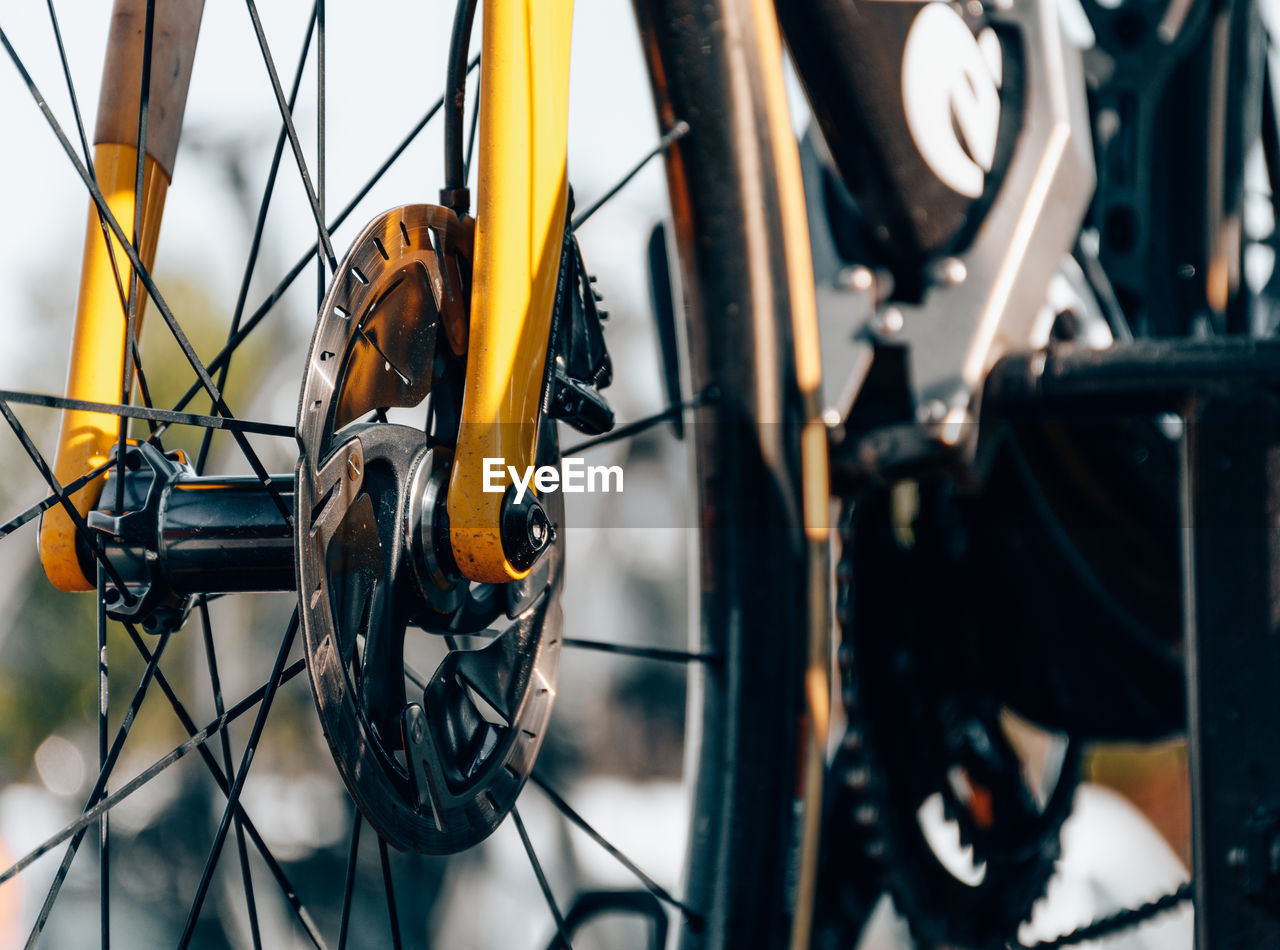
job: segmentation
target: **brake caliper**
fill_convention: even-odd
[[[612,381],[612,366],[604,341],[603,324],[609,314],[598,307],[601,297],[594,287],[595,278],[587,273],[578,243],[571,225],[567,225],[562,254],[551,338],[551,358],[549,362],[544,410],[550,417],[563,420],[588,436],[607,432],[614,427],[614,413],[600,392]],[[573,207],[572,194],[569,204],[570,215]]]

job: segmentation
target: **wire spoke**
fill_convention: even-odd
[[[468,134],[468,141],[463,169],[463,183],[465,187],[470,182],[470,173],[472,166],[472,161],[478,126],[480,90],[479,83],[477,83],[473,97],[473,102],[470,127]]]
[[[315,256],[316,252],[313,246],[298,260],[228,342],[208,363],[210,370],[217,371],[225,364],[248,336],[269,314],[280,299]],[[443,96],[435,102],[344,207],[329,226],[331,234],[340,227],[444,105]],[[175,405],[175,410],[181,410],[201,391],[201,384],[197,382],[191,386]],[[479,64],[478,55],[468,65],[469,72]]]
[[[712,400],[712,394],[705,390],[691,398],[652,415],[618,427],[608,432],[584,440],[564,450],[561,456],[570,457],[592,448],[633,437],[666,421],[679,417],[686,410],[698,407]]]
[[[290,426],[232,418],[206,415],[123,404],[104,403],[30,392],[0,390],[0,401],[60,409],[84,410],[169,424],[177,424],[294,439],[296,430]]]
[[[283,894],[314,946],[323,949],[324,943],[318,929],[298,897],[296,890],[241,804],[237,804],[237,815],[256,850],[267,865]],[[162,671],[158,669],[154,680],[169,703],[179,722],[189,737],[194,738],[200,730],[178,697]],[[196,748],[209,773],[224,796],[229,793],[231,785],[209,749],[202,744]],[[125,629],[143,660],[149,660],[150,653],[134,625],[125,624]],[[289,667],[282,679],[281,686],[305,667],[305,660],[299,660]]]
[[[223,714],[216,718],[110,795],[104,798],[45,841],[29,852],[0,874],[0,884],[7,882],[49,851],[95,823],[99,816],[109,811],[168,768],[188,755],[260,702],[266,693],[268,684],[263,684]],[[300,659],[284,670],[280,677],[278,686],[288,682],[305,668],[305,661]]]
[[[46,5],[49,12],[51,24],[59,54],[60,62],[70,99],[78,133],[86,163],[92,171],[92,151],[88,142],[82,116],[67,57],[59,23],[54,6],[53,0],[46,0]]]
[[[381,868],[387,905],[392,942],[394,950],[401,950],[402,945],[401,936],[388,851],[385,839],[379,836],[378,842]]]
[[[247,5],[264,63],[268,71],[282,121],[285,125],[292,150],[315,220],[320,242],[331,273],[336,271],[337,263],[327,231],[316,191],[306,165],[297,133],[264,32],[254,0],[246,0]]]
[[[140,255],[142,244],[141,232],[145,161],[149,115],[149,96],[153,55],[155,0],[147,0],[144,22],[144,36],[135,167],[132,240],[134,251]],[[130,280],[126,312],[125,350],[119,399],[120,404],[130,404],[132,393],[132,373],[136,349],[136,327],[139,304],[139,284],[135,273]],[[126,416],[117,416],[117,473],[115,489],[117,511],[124,511],[125,465],[128,424]]]
[[[88,171],[96,178],[92,151],[88,142],[76,91],[66,54],[59,23],[52,0],[46,0],[52,27],[79,137]],[[98,221],[104,243],[112,269],[115,284],[122,312],[127,312],[128,306],[118,262],[105,220],[97,213]],[[133,352],[139,387],[145,405],[151,405],[149,390],[138,353],[136,337],[130,337],[129,343]]]
[[[679,120],[660,138],[659,143],[649,152],[611,188],[591,205],[572,219],[571,228],[575,231],[628,184],[654,157],[665,152],[674,143],[685,136],[691,129],[687,122]]]
[[[637,878],[653,896],[680,910],[688,922],[696,926],[702,922],[701,915],[686,904],[676,898],[650,877],[609,841],[568,804],[565,799],[546,783],[537,773],[531,775],[531,779],[547,796],[559,811],[582,830]]]
[[[268,212],[274,192],[287,135],[287,127],[282,122],[277,138],[267,178],[259,205],[249,251],[228,333],[228,345],[234,339],[240,327],[247,301],[248,292],[260,252]],[[318,16],[319,0],[316,0],[309,19],[294,75],[288,102],[288,108],[291,115],[295,106]],[[197,458],[196,471],[203,473],[211,445],[212,431],[204,435]],[[227,359],[217,366],[210,362],[210,370],[218,373],[217,384],[220,390],[225,387],[231,362]]]
[[[194,898],[179,943],[179,948],[186,948],[192,938],[208,888],[240,796],[265,723],[281,681],[281,677],[299,625],[298,612],[295,608],[279,650],[262,702],[254,721],[242,758],[238,773],[234,777],[227,801]]]
[[[561,950],[573,950],[567,934],[566,925],[529,837],[525,826],[517,808],[513,806],[511,812],[523,846],[530,862],[549,909],[554,919],[560,941],[562,946]]]
[[[125,604],[130,604],[134,601],[121,577],[110,562],[100,556],[101,541],[97,533],[90,530],[87,524],[58,481],[44,458],[21,423],[13,413],[7,401],[0,397],[0,411],[57,499],[82,535],[91,546],[99,558],[99,562],[107,572]]]
[[[102,217],[126,252],[136,275],[143,283],[187,360],[212,398],[220,415],[233,417],[208,371],[195,352],[189,339],[177,321],[148,271],[143,265],[135,247],[127,239],[118,221],[109,207],[96,181],[77,156],[73,147],[17,53],[4,30],[0,27],[0,41],[19,73],[33,98],[89,192]],[[242,431],[230,430],[254,473],[268,491],[287,523],[291,523],[291,512]]]
[[[151,682],[157,671],[160,657],[168,641],[167,633],[160,642],[135,691],[110,749],[100,768],[98,777],[88,798],[86,808],[91,808],[99,803],[118,758]],[[58,841],[47,841],[41,854],[55,847],[68,837],[72,839],[65,853],[60,867],[51,884],[27,942],[28,947],[34,946],[43,929],[79,847],[88,828],[93,822],[89,821]],[[0,877],[0,884],[21,869],[16,865]]]
[[[197,730],[161,672],[156,669],[155,678],[188,732],[190,739],[167,757],[96,808],[92,819],[114,807],[114,803],[132,792],[196,747],[224,793],[230,795],[230,788],[203,742],[212,734],[243,713],[244,708],[234,708],[204,730]],[[0,409],[51,488],[57,501],[63,505],[77,527],[90,542],[101,567],[111,574],[123,597],[132,599],[119,577],[102,554],[100,541],[96,533],[89,530],[83,518],[75,508],[6,402],[0,399]],[[284,873],[257,832],[237,804],[237,810],[258,849],[268,864],[303,926],[317,947],[324,946],[317,930]],[[51,839],[0,876],[0,884],[47,851],[80,829],[73,824],[60,838]],[[125,623],[125,628],[141,654],[150,663],[152,657],[133,625]],[[304,660],[299,660],[285,672],[281,685],[304,668]],[[93,822],[82,815],[83,828]]]
[[[36,518],[53,506],[62,502],[59,495],[49,495],[9,521],[0,526],[0,540]],[[67,496],[73,495],[91,481],[108,470],[113,463],[105,462],[64,486],[64,491]]]
[[[260,950],[262,945],[251,871],[244,834],[243,824],[237,811],[234,819],[236,840],[246,904],[253,943],[255,950]],[[210,616],[206,597],[201,594],[196,604],[200,617],[211,689],[217,714],[222,715],[225,710]],[[229,734],[224,730],[219,734],[225,774],[234,780],[232,753]]]
[[[100,563],[96,569],[98,673],[99,684],[98,735],[99,757],[99,775],[107,771],[108,741],[109,677],[105,599],[105,575]],[[109,946],[109,900],[110,886],[109,863],[109,816],[105,814],[99,820],[99,871],[101,946],[104,950]]]
[[[639,646],[573,638],[564,638],[563,643],[565,647],[591,650],[648,659],[686,664],[695,663],[713,663],[718,659],[716,654],[708,652],[698,653],[653,647]]]
[[[317,0],[316,12],[318,32],[317,43],[317,117],[316,121],[317,163],[316,187],[317,195],[317,256],[329,241],[329,235],[325,228],[325,113],[326,109],[325,92],[326,65],[325,60],[325,0]],[[317,264],[317,310],[323,303],[326,282],[324,267]]]
[[[345,950],[356,874],[360,834],[363,816],[357,807],[355,812],[344,886],[344,893],[340,919],[339,931],[338,950]]]

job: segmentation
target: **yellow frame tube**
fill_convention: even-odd
[[[484,458],[497,458],[521,472],[534,463],[545,366],[567,210],[566,152],[572,0],[487,0],[483,7],[483,51],[481,70],[476,229],[469,345],[459,438],[447,496],[451,546],[460,572],[473,581],[503,582],[524,577],[504,556],[499,528],[504,493],[484,491]]]
[[[127,318],[119,289],[127,296],[134,278],[127,254],[115,238],[105,239],[96,206],[90,201],[66,392],[70,398],[117,404],[123,393]],[[155,6],[147,143],[144,159],[139,257],[148,272],[153,267],[166,193],[172,176],[204,0],[168,0]],[[107,204],[126,234],[132,231],[147,0],[115,0],[110,25],[95,130],[94,172]],[[60,484],[68,484],[106,460],[124,422],[113,414],[69,411],[63,413],[54,471]],[[62,590],[87,590],[95,588],[93,565],[82,561],[75,523],[60,504],[47,510],[40,525],[39,544],[42,564],[50,581]],[[100,476],[71,497],[72,504],[82,516],[97,502],[104,482]],[[139,336],[147,294],[138,286],[135,331]]]

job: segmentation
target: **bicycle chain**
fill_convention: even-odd
[[[1115,935],[1138,926],[1159,915],[1173,909],[1192,898],[1192,884],[1186,883],[1173,891],[1135,908],[1126,908],[1101,918],[1054,938],[1028,945],[1019,943],[1009,944],[1009,950],[1053,950]]]

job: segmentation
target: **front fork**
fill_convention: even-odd
[[[509,559],[502,542],[503,493],[483,492],[483,459],[498,457],[521,472],[534,461],[567,202],[566,147],[572,0],[495,0],[484,5],[477,227],[470,338],[460,432],[447,501],[454,558],[463,574],[476,581],[501,582],[525,576]],[[127,400],[133,382],[126,377],[128,298],[135,281],[122,247],[107,238],[91,203],[67,386],[68,397],[107,404]],[[156,5],[151,34],[151,77],[138,252],[148,271],[153,265],[166,192],[172,175],[204,0],[164,0]],[[113,214],[128,234],[133,222],[140,97],[146,33],[146,0],[115,0],[95,135],[95,174]],[[54,472],[62,485],[104,464],[124,422],[112,414],[68,410],[63,416]],[[57,505],[46,513],[40,528],[41,561],[50,580],[62,590],[92,590],[94,571],[73,517]],[[97,505],[105,479],[99,476],[70,497],[81,518]],[[137,286],[134,329],[139,332],[145,296]]]
[[[447,497],[450,542],[460,573],[477,582],[506,582],[528,574],[512,564],[500,531],[505,494],[485,491],[484,458],[497,458],[523,472],[535,459],[546,361],[564,237],[567,200],[566,154],[572,0],[489,2],[483,8],[483,56],[481,65],[478,187],[471,322],[460,430]]]
[[[127,254],[102,223],[95,205],[90,201],[66,392],[69,398],[104,403],[126,402],[133,382],[125,377],[129,295],[135,297],[134,338],[140,335],[146,296],[134,278]],[[153,265],[166,192],[171,180],[204,0],[169,0],[155,4],[152,45],[148,118],[142,174],[140,228],[135,238],[139,257],[149,271]],[[111,20],[94,139],[94,172],[107,204],[126,235],[134,226],[140,102],[146,33],[146,0],[116,0]],[[106,462],[111,446],[117,442],[124,419],[110,414],[72,410],[63,413],[54,469],[59,484],[67,484]],[[41,519],[39,542],[42,563],[51,583],[64,590],[92,590],[95,574],[72,516],[57,505]],[[104,481],[99,476],[69,498],[81,518],[98,503]]]

